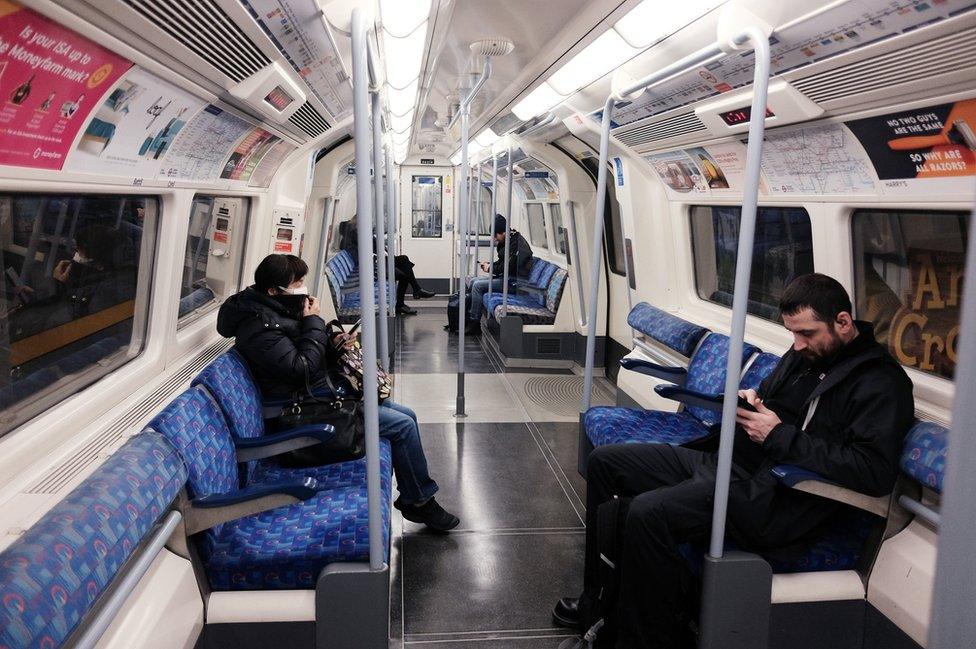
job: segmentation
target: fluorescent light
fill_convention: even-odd
[[[401,115],[392,114],[390,122],[391,129],[396,133],[408,132],[413,123],[414,111],[410,110],[407,114]]]
[[[646,48],[660,41],[686,26],[720,4],[722,0],[683,0],[665,3],[658,0],[644,0],[615,24],[614,28],[631,47]]]
[[[426,42],[427,24],[425,22],[407,36],[397,37],[384,29],[383,35],[384,51],[388,83],[395,88],[405,88],[420,76]]]
[[[501,138],[489,127],[476,136],[475,141],[481,146],[486,148],[490,147]]]
[[[545,82],[533,91],[512,108],[512,112],[522,121],[527,121],[552,109],[566,99],[566,95],[558,93],[549,83]]]
[[[403,115],[415,108],[419,79],[416,79],[405,88],[401,89],[397,89],[388,85],[387,90],[388,104],[391,113],[395,115]]]
[[[549,78],[548,82],[555,91],[563,95],[569,95],[602,77],[638,54],[639,50],[631,46],[615,31],[611,28],[577,54]]]
[[[409,34],[429,18],[432,0],[379,0],[380,8],[384,29],[394,37],[401,38]]]

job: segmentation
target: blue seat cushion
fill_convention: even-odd
[[[693,354],[695,347],[708,330],[703,327],[696,325],[656,308],[645,302],[641,302],[634,306],[628,317],[628,324],[636,330],[684,356],[689,357]]]
[[[726,367],[729,350],[729,338],[723,334],[712,333],[705,338],[695,352],[689,364],[685,388],[705,394],[717,395],[722,393],[725,385]],[[686,411],[703,423],[707,428],[720,424],[721,413],[698,407],[688,407]],[[758,350],[747,342],[744,346],[740,367]]]
[[[59,647],[71,635],[158,519],[165,513],[181,489],[187,475],[178,453],[157,433],[142,433],[131,438],[78,486],[0,554],[0,647]]]
[[[361,482],[322,490],[308,500],[229,522],[202,535],[199,546],[211,587],[216,591],[238,590],[313,589],[323,568],[331,563],[369,561],[368,501],[365,480]],[[380,444],[387,449],[381,467],[381,508],[384,560],[389,562],[389,545],[391,485],[388,445]],[[360,480],[357,466],[352,476],[345,468],[333,469],[336,482]]]
[[[658,443],[676,445],[686,444],[710,435],[710,430],[688,413],[675,413],[618,407],[601,407],[591,407],[585,414],[584,425],[587,436],[594,447],[620,443]]]
[[[518,305],[514,306],[510,304],[507,313],[510,316],[519,316],[522,320],[522,325],[550,325],[555,323],[556,314],[545,307],[541,306],[522,306]],[[501,316],[501,306],[497,306],[495,316],[497,320]]]
[[[921,484],[941,493],[943,484],[948,447],[949,431],[943,426],[930,422],[918,421],[910,430],[906,439],[900,463],[902,471]]]
[[[770,353],[764,352],[757,355],[752,362],[740,381],[739,385],[740,389],[758,389],[762,381],[769,376],[778,364],[780,360],[780,356]]]
[[[203,385],[216,400],[226,419],[229,430],[235,438],[244,439],[255,438],[265,434],[262,409],[262,397],[246,363],[237,351],[232,349],[215,359],[194,378],[192,385]]]
[[[530,308],[536,308],[542,306],[542,302],[539,296],[526,294],[517,294],[510,292],[508,296],[508,305],[512,307],[516,306]],[[490,295],[486,294],[483,298],[483,304],[487,313],[493,314],[503,304],[503,294],[498,292],[494,292]]]
[[[366,458],[358,460],[307,468],[287,468],[281,466],[272,458],[257,461],[257,465],[251,476],[251,483],[272,484],[298,481],[307,476],[315,478],[319,489],[343,488],[366,483]],[[390,442],[386,439],[380,438],[380,461],[382,473],[389,474],[392,466]]]

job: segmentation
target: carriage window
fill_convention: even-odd
[[[758,210],[747,313],[773,321],[779,321],[778,305],[783,289],[793,278],[813,271],[813,256],[810,221],[805,209],[790,207],[762,207]],[[694,206],[691,211],[693,255],[698,296],[703,299],[726,306],[731,306],[741,214],[741,208],[730,206]]]
[[[566,231],[563,225],[561,210],[561,206],[557,203],[550,203],[550,211],[552,219],[553,233],[555,237],[556,248],[559,253],[563,255],[567,255],[567,244]]]
[[[247,213],[247,199],[199,195],[194,198],[189,217],[190,221],[181,280],[180,298],[178,311],[179,327],[214,309],[220,301],[238,289],[242,264]]]
[[[544,209],[542,203],[526,203],[526,208],[527,218],[531,245],[542,248],[548,248],[545,228]]]
[[[946,378],[952,378],[955,370],[960,314],[961,284],[964,273],[969,214],[962,212],[857,210],[852,217],[855,282],[855,310],[858,318],[874,323],[876,337],[903,365]]]
[[[480,190],[481,194],[481,211],[472,210],[471,214],[477,214],[477,221],[473,225],[472,230],[476,230],[477,234],[490,237],[493,223],[492,204],[492,191],[482,183]]]
[[[417,238],[440,238],[442,234],[442,190],[443,178],[439,176],[412,176],[412,237]]]
[[[0,436],[73,394],[132,359],[142,350],[146,327],[158,205],[157,198],[138,196],[8,194],[0,194],[0,264],[4,273],[0,309]]]

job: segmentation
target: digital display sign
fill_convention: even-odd
[[[729,126],[735,126],[749,122],[751,117],[751,106],[745,106],[747,107],[719,113],[719,117]],[[775,115],[768,107],[766,110],[766,118],[775,117]]]
[[[280,112],[290,105],[295,99],[279,86],[275,86],[266,96],[264,100],[276,110]]]

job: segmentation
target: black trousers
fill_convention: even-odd
[[[620,589],[615,618],[617,649],[668,649],[687,646],[687,626],[682,624],[690,607],[697,602],[698,580],[690,571],[677,549],[681,543],[705,541],[710,530],[717,458],[715,454],[662,444],[620,444],[598,448],[589,456],[587,468],[587,513],[584,594],[594,594],[598,586],[599,556],[596,534],[596,514],[599,505],[615,495],[632,498],[626,518],[617,566],[620,577]],[[747,477],[734,467],[735,478]]]
[[[414,293],[418,293],[422,288],[415,276],[413,270],[414,265],[407,256],[401,255],[394,256],[394,262],[395,278],[397,283],[396,306],[403,306],[405,297],[408,287],[412,287]]]

